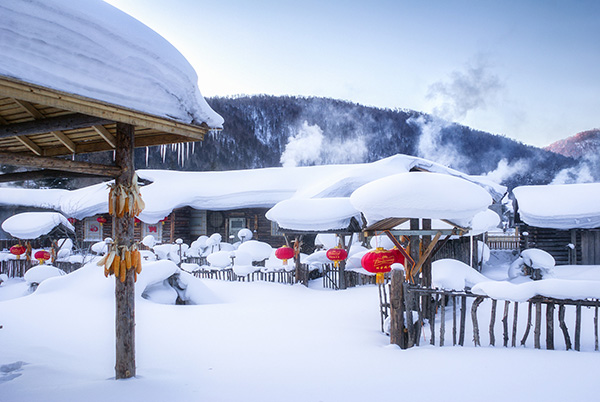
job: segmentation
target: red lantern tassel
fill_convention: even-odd
[[[376,284],[380,285],[385,283],[384,273],[376,273]]]

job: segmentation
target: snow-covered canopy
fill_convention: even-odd
[[[34,239],[47,234],[59,225],[63,225],[68,229],[74,232],[74,228],[67,219],[59,213],[51,212],[26,212],[11,216],[2,223],[2,229],[13,236],[19,239]]]
[[[416,218],[445,219],[466,227],[476,214],[485,211],[492,202],[490,194],[480,186],[458,177],[438,173],[416,172],[410,172],[389,176],[369,183],[356,190],[350,197],[353,206],[364,214],[369,224],[388,218]]]
[[[155,32],[137,20],[101,0],[73,1],[67,0],[24,1],[20,0],[3,0],[0,6],[0,75],[49,88],[101,101],[135,110],[192,124],[206,123],[209,127],[220,128],[224,120],[210,108],[202,96],[197,86],[198,78],[192,66],[171,44]]]
[[[349,197],[341,197],[339,198],[315,198],[309,199],[295,198],[282,201],[276,205],[266,213],[266,217],[270,220],[277,222],[280,227],[284,229],[288,229],[306,231],[313,231],[318,230],[323,231],[345,229],[349,227],[352,218],[354,217],[360,221],[360,213],[352,205]]]
[[[372,163],[299,167],[289,167],[213,172],[187,172],[156,170],[137,170],[138,177],[153,182],[141,188],[141,194],[147,206],[138,219],[148,223],[155,223],[167,216],[176,208],[187,206],[197,209],[220,210],[261,207],[271,208],[281,201],[292,199],[325,198],[337,198],[348,197],[359,187],[374,180],[399,173],[404,173],[416,166],[434,166],[436,170],[443,170],[443,166],[418,158],[399,154]],[[0,205],[17,205],[50,209],[61,212],[66,216],[78,219],[108,212],[108,189],[105,183],[71,191],[10,188],[0,188]],[[460,174],[456,175],[448,168],[448,177],[471,185],[489,195],[487,190],[495,194],[505,190],[503,186],[469,180],[469,176]],[[355,215],[347,203],[344,208],[345,220]]]
[[[579,228],[600,228],[600,183],[585,183],[581,184],[547,185],[541,186],[521,186],[514,189],[513,193],[517,201],[519,217],[530,226],[565,230]]]

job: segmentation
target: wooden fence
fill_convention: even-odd
[[[586,349],[598,350],[598,312],[600,305],[600,300],[595,299],[581,300],[564,300],[538,296],[525,302],[498,300],[468,292],[447,291],[413,286],[405,282],[402,286],[403,304],[399,305],[398,295],[390,294],[390,303],[382,306],[382,314],[387,316],[389,306],[394,306],[390,314],[401,314],[392,319],[390,335],[392,343],[398,344],[404,348],[419,346],[422,339],[432,345],[443,346],[448,344],[464,346],[466,338],[471,338],[474,346],[481,346],[482,338],[487,340],[491,346],[501,345],[505,347],[532,346],[537,349],[555,349],[559,343],[564,343],[564,350],[582,350],[582,339],[587,341]],[[481,322],[479,317],[484,309],[489,309],[489,322]],[[583,337],[584,329],[594,336]],[[499,306],[501,306],[501,319],[498,319]]]
[[[235,281],[248,282],[261,281],[277,283],[291,284],[295,283],[295,271],[274,271],[264,272],[259,270],[243,276],[236,275],[232,268],[227,269],[217,270],[204,270],[202,269],[191,272],[196,278],[224,280],[227,281]]]
[[[520,248],[519,243],[520,239],[518,235],[493,235],[489,234],[486,239],[486,243],[490,249],[495,250],[517,250]]]
[[[341,271],[341,267],[335,267],[334,264],[325,264],[323,267],[321,275],[322,275],[323,287],[338,290],[344,286],[347,288],[362,285],[375,284],[375,276],[362,274],[357,272],[344,270],[343,273],[344,284],[340,283],[341,277],[340,273]]]
[[[38,261],[33,259],[28,262],[25,258],[17,260],[8,260],[0,262],[0,274],[6,274],[10,278],[23,277],[26,271],[30,268],[38,265]],[[80,263],[73,263],[62,261],[57,261],[52,265],[62,270],[68,274],[78,269],[83,265]]]

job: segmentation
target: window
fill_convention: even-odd
[[[238,241],[237,235],[240,230],[246,227],[246,220],[247,219],[243,218],[231,217],[233,218],[229,218],[228,234],[231,241],[234,242]]]
[[[275,221],[271,221],[271,234],[272,236],[276,236],[283,235],[283,232],[282,232],[280,227],[279,226]]]
[[[160,222],[153,224],[149,224],[142,222],[142,239],[149,235],[152,235],[155,239],[157,243],[162,243],[162,228],[163,224],[164,223]]]
[[[103,235],[102,224],[98,222],[96,217],[89,217],[84,219],[84,241],[97,242],[103,240]]]

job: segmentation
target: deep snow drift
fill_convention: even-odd
[[[319,287],[320,281],[311,282],[310,288],[260,282],[224,282],[213,280],[198,280],[197,292],[206,295],[199,305],[181,306],[157,304],[142,298],[138,289],[136,301],[137,379],[114,381],[114,278],[104,279],[101,269],[92,265],[68,275],[46,280],[34,294],[18,297],[25,289],[21,280],[11,279],[0,287],[0,344],[0,400],[13,402],[39,400],[51,402],[84,400],[90,402],[107,400],[182,401],[356,401],[401,399],[425,401],[441,398],[448,401],[535,401],[596,401],[598,393],[597,374],[598,353],[594,352],[589,328],[584,329],[583,352],[549,351],[524,348],[480,347],[441,347],[423,346],[403,351],[389,343],[389,337],[379,331],[378,290],[376,286],[363,286],[342,291],[330,291]],[[148,262],[138,281],[139,289],[147,285],[156,272]],[[506,280],[507,265],[502,263],[500,272],[483,272]],[[548,381],[537,380],[541,367],[555,379]],[[597,268],[589,267],[584,278],[593,278]]]

